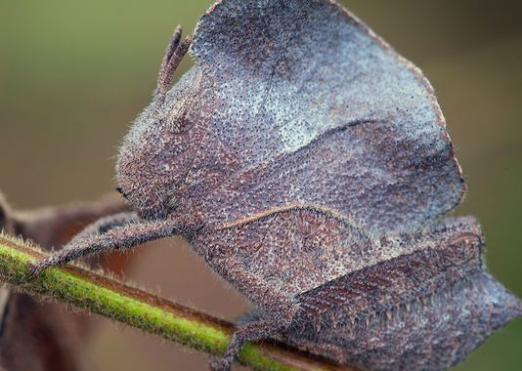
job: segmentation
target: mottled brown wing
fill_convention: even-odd
[[[374,370],[434,370],[445,369],[461,361],[493,332],[522,315],[522,303],[484,271],[483,256],[483,243],[479,235],[470,233],[437,248],[424,249],[376,264],[344,276],[298,296],[301,308],[285,338],[287,342],[295,344],[311,352],[328,356],[340,362]]]
[[[219,2],[201,19],[195,32],[192,50],[201,79],[198,107],[213,107],[205,115],[207,131],[213,140],[205,144],[205,151],[227,152],[213,161],[213,168],[220,168],[227,160],[231,169],[209,187],[210,194],[194,204],[195,209],[204,209],[209,221],[231,222],[288,204],[321,205],[348,216],[365,231],[378,234],[403,230],[413,231],[454,208],[462,197],[464,185],[441,112],[430,85],[418,69],[401,57],[364,25],[333,2],[324,0],[224,0]]]
[[[444,250],[457,235],[468,235],[475,239],[480,238],[480,230],[473,218],[449,219],[420,233],[389,236],[373,239],[363,233],[344,218],[316,209],[289,208],[248,221],[231,224],[220,230],[209,230],[202,233],[193,241],[195,247],[215,270],[241,292],[264,309],[270,310],[276,296],[278,300],[293,301],[295,297],[319,287],[327,296],[329,290],[333,294],[329,297],[316,296],[325,311],[342,308],[349,316],[376,305],[375,301],[393,305],[398,297],[406,299],[419,297],[417,283],[442,274],[447,268],[435,258],[431,266],[428,258],[422,261],[428,268],[423,271],[415,272],[421,267],[413,265],[399,266],[396,259],[405,256],[404,264],[409,264],[408,255],[420,252],[437,258],[438,252]],[[373,281],[363,282],[368,270],[377,267],[387,274]],[[337,303],[336,284],[343,295],[350,291],[351,296]],[[409,276],[407,269],[416,274],[416,278]],[[401,280],[412,279],[403,284]],[[390,264],[382,265],[389,261],[395,261]],[[457,250],[454,257],[459,257]]]

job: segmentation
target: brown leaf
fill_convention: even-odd
[[[70,371],[87,369],[81,350],[92,330],[93,322],[84,314],[72,312],[59,303],[51,302],[41,302],[31,296],[4,288],[0,288],[0,313],[1,317],[0,338],[0,366],[11,371],[24,370],[47,371]],[[60,247],[88,224],[101,217],[119,212],[126,209],[126,205],[113,195],[104,197],[93,203],[77,203],[61,207],[52,207],[31,211],[12,211],[0,192],[0,226],[8,233],[32,240],[45,248]],[[102,261],[103,268],[119,273],[124,271],[124,261],[119,254],[113,254]]]

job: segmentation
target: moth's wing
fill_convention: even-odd
[[[450,244],[456,235],[467,234],[477,236],[480,232],[475,222],[466,218],[449,219],[416,235],[389,236],[374,240],[344,218],[316,209],[289,209],[267,214],[260,218],[232,223],[219,230],[211,229],[204,230],[192,241],[194,248],[202,254],[210,265],[239,291],[265,310],[270,311],[274,296],[286,301],[292,301],[297,296],[355,272],[362,272],[366,269],[403,256],[407,262],[409,256],[419,251],[430,251],[433,255]],[[352,289],[362,297],[351,297],[344,303],[348,308],[344,311],[351,316],[370,304],[364,300],[380,299],[371,283],[362,284],[354,281]],[[401,284],[400,279],[406,273],[393,263],[382,286],[392,291],[391,283],[397,282],[402,291],[388,293],[388,302],[393,302],[398,296],[415,295],[415,288]],[[423,273],[425,281],[445,267],[435,263]],[[369,289],[367,298],[363,295]]]
[[[231,221],[265,210],[294,203],[322,205],[348,215],[367,231],[392,231],[416,228],[454,208],[462,198],[464,185],[441,112],[431,87],[419,70],[396,53],[362,23],[332,1],[320,0],[224,0],[215,4],[201,20],[195,32],[192,52],[203,74],[201,99],[206,101],[208,126],[216,137],[216,146],[228,149],[227,161],[233,164],[233,172],[222,179],[203,202],[217,219]]]
[[[266,215],[261,218],[249,221],[230,224],[219,230],[212,229],[199,233],[192,243],[195,249],[201,253],[215,270],[238,290],[266,311],[273,311],[274,296],[283,301],[293,301],[298,294],[312,289],[324,283],[382,259],[381,254],[371,254],[377,251],[369,239],[345,220],[334,217],[318,210],[300,209],[290,209]]]
[[[340,362],[358,366],[364,369],[445,369],[461,361],[494,332],[522,314],[522,302],[510,293],[497,281],[484,271],[483,254],[483,243],[475,228],[465,219],[445,222],[448,227],[452,224],[468,224],[469,232],[447,244],[442,244],[436,249],[430,248],[399,256],[348,274],[298,296],[301,307],[292,327],[288,330],[285,340],[311,352],[335,358]]]

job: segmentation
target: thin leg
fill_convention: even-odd
[[[129,249],[137,246],[143,243],[172,235],[176,233],[176,226],[172,220],[142,221],[134,213],[127,213],[104,218],[89,226],[62,249],[30,267],[33,276],[36,276],[49,267],[63,265],[68,262],[84,256],[104,253],[112,250]]]
[[[210,366],[211,370],[218,371],[229,371],[236,357],[240,352],[243,345],[247,342],[251,342],[263,340],[279,333],[287,328],[291,324],[291,319],[287,318],[284,315],[278,318],[263,319],[258,321],[240,326],[234,333],[223,358],[211,361]]]
[[[178,25],[166,49],[160,69],[158,79],[157,90],[160,95],[164,96],[168,90],[172,82],[175,71],[189,48],[192,41],[190,36],[182,40],[181,41],[182,30],[181,26]]]
[[[83,239],[103,234],[117,227],[120,227],[126,225],[135,224],[139,223],[140,220],[136,213],[132,212],[125,212],[103,217],[98,219],[93,223],[84,228],[79,234],[77,234],[71,242],[77,239]]]

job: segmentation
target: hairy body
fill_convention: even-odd
[[[134,247],[146,241],[176,234],[186,237],[212,268],[260,308],[260,317],[239,327],[224,358],[213,364],[215,368],[228,369],[243,342],[276,336],[307,350],[367,369],[441,369],[459,362],[491,333],[522,313],[521,303],[486,273],[482,259],[483,238],[476,222],[471,218],[443,219],[463,198],[465,187],[434,91],[418,69],[401,57],[356,18],[330,0],[224,0],[215,4],[199,23],[190,48],[197,64],[171,89],[172,74],[192,40],[182,38],[178,28],[166,52],[153,101],[137,120],[124,140],[117,163],[118,187],[135,212],[103,219],[78,236],[65,249],[36,266],[35,272],[86,254]]]

